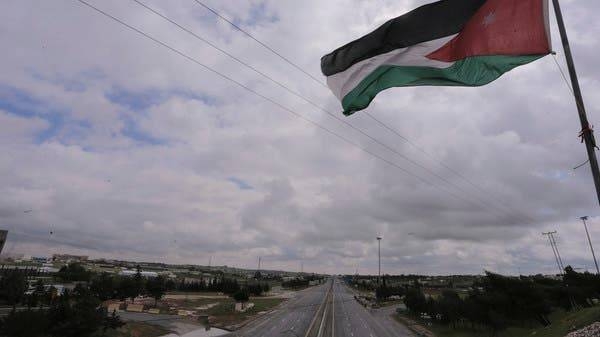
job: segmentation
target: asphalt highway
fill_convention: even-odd
[[[254,337],[305,337],[311,323],[315,318],[317,311],[321,306],[330,286],[330,282],[323,285],[306,289],[297,293],[295,297],[289,300],[280,306],[275,311],[260,318],[241,329],[225,336]]]
[[[374,315],[355,300],[350,289],[344,285],[341,281],[335,280],[333,288],[334,290],[334,335],[331,337],[403,337],[414,336],[406,327],[393,320],[391,317],[392,312],[389,311],[385,314],[378,313]]]
[[[289,300],[273,312],[264,316],[249,324],[240,330],[225,336],[232,337],[368,337],[408,337],[413,335],[403,326],[391,319],[390,312],[384,314],[380,312],[374,315],[354,300],[352,292],[341,281],[334,278],[323,285],[311,288],[298,292],[294,298]]]

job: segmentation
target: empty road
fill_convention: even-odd
[[[351,292],[341,281],[334,278],[323,285],[298,292],[296,296],[285,303],[272,313],[258,319],[240,330],[226,335],[230,337],[344,337],[410,337],[414,336],[408,329],[391,319],[388,314],[380,314],[374,315],[355,301]]]
[[[272,313],[260,318],[238,331],[231,333],[225,336],[254,337],[305,337],[306,332],[311,324],[315,317],[317,311],[321,306],[330,286],[330,281],[324,285],[314,287],[298,292],[295,297],[289,300],[280,306]]]
[[[339,280],[334,280],[334,335],[331,337],[402,337],[415,336],[407,328],[391,318],[392,311],[387,314],[380,314],[374,315],[355,300],[351,291]]]

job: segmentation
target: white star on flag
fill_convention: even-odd
[[[483,25],[484,27],[488,27],[490,25],[495,22],[496,19],[495,12],[491,11],[488,15],[486,15],[483,21]]]

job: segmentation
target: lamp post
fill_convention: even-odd
[[[381,274],[381,247],[380,242],[381,244],[382,237],[378,237],[376,238],[378,241],[378,277],[377,281],[378,285],[380,284]]]
[[[597,275],[600,275],[600,270],[596,259],[595,254],[591,240],[587,226],[586,221],[589,218],[586,216],[582,216],[584,217],[580,217],[580,218],[582,221],[583,222],[587,237],[589,243],[593,258],[597,272]]]

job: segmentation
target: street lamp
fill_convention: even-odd
[[[594,261],[597,272],[597,275],[600,275],[600,270],[596,259],[595,254],[591,240],[588,230],[587,226],[586,221],[588,218],[587,216],[582,216],[584,217],[580,217],[580,218],[582,221],[583,222],[587,237],[590,247]]]
[[[381,273],[381,247],[380,242],[381,244],[382,237],[378,237],[376,238],[378,241],[378,278],[377,282],[379,286],[380,283]]]

